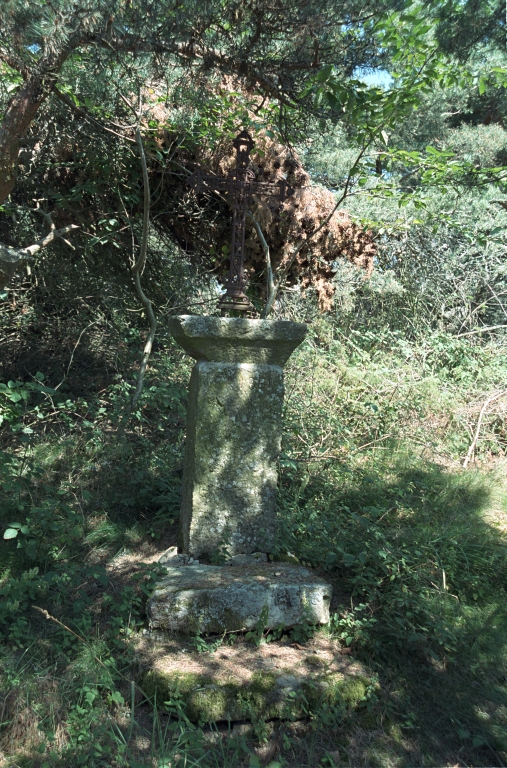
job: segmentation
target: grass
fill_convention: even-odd
[[[507,489],[502,465],[506,442],[505,426],[497,411],[487,414],[474,465],[464,472],[459,465],[468,448],[478,411],[468,407],[506,378],[501,349],[459,345],[441,337],[414,346],[388,333],[344,339],[330,322],[318,320],[288,367],[284,446],[280,469],[279,504],[282,527],[277,553],[290,553],[334,582],[331,632],[378,676],[380,690],[364,711],[344,719],[321,711],[311,721],[278,725],[258,723],[254,739],[237,729],[231,736],[223,724],[203,731],[187,723],[176,699],[160,712],[137,686],[141,673],[133,642],[145,624],[144,604],[157,570],[141,564],[175,542],[189,361],[168,341],[155,354],[142,401],[120,442],[116,427],[130,389],[123,378],[110,380],[103,392],[53,393],[33,388],[27,401],[5,398],[1,406],[10,418],[1,435],[1,530],[19,522],[16,538],[0,542],[0,714],[0,765],[36,768],[68,766],[253,766],[271,763],[294,768],[341,766],[507,765],[506,543]],[[34,604],[49,612],[60,624],[33,609]]]

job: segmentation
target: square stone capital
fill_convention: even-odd
[[[176,341],[191,356],[197,360],[224,363],[252,363],[274,365],[283,367],[292,353],[305,338],[307,331],[307,324],[281,320],[269,320],[182,315],[169,317],[169,329]]]

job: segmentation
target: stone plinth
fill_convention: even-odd
[[[189,634],[205,634],[254,629],[260,619],[267,629],[280,625],[291,627],[308,621],[313,624],[326,624],[329,620],[329,609],[331,594],[331,586],[304,567],[280,563],[260,563],[253,565],[231,566],[184,565],[166,567],[167,575],[160,578],[148,604],[148,612],[151,628]]]
[[[314,716],[332,706],[335,720],[357,709],[361,712],[368,713],[364,703],[377,687],[375,679],[366,667],[349,656],[341,655],[342,649],[337,641],[317,635],[309,644],[269,643],[256,647],[250,643],[238,642],[233,647],[224,645],[214,653],[199,653],[188,647],[183,648],[180,639],[173,638],[162,644],[157,639],[145,638],[137,644],[137,655],[142,658],[145,671],[140,682],[144,692],[162,707],[164,702],[177,697],[187,717],[194,722],[247,721],[256,723],[277,719],[306,719],[311,711]],[[244,733],[246,727],[242,725],[237,733]]]
[[[232,555],[270,550],[276,535],[275,503],[278,460],[282,435],[283,373],[282,367],[306,335],[306,325],[292,322],[194,316],[171,317],[169,328],[176,341],[197,361],[191,374],[179,539],[179,550],[197,556],[209,554],[222,548]]]

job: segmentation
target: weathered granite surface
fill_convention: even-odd
[[[177,342],[195,359],[211,362],[248,363],[268,364],[283,367],[294,350],[305,338],[307,331],[307,324],[281,320],[275,321],[240,318],[228,318],[184,315],[169,317],[169,330]]]
[[[190,383],[181,513],[178,544],[181,551],[197,556],[209,554],[223,546],[231,555],[269,550],[276,538],[276,517],[275,506],[277,479],[277,461],[281,445],[283,390],[283,370],[275,366],[251,364],[210,363],[202,361],[194,366]]]
[[[168,566],[191,565],[199,565],[199,560],[195,559],[188,554],[178,553],[178,548],[174,546],[168,549],[159,556],[158,561],[161,565]]]
[[[304,567],[281,563],[259,563],[261,564],[223,567],[202,565],[182,566],[166,566],[167,575],[160,578],[147,606],[151,628],[191,634],[199,633],[204,634],[253,629],[262,616],[268,629],[281,624],[288,627],[308,621],[314,624],[324,624],[328,622],[331,593],[331,586]]]
[[[275,502],[277,479],[277,466],[282,434],[283,378],[282,366],[305,336],[307,326],[299,323],[231,318],[182,316],[171,318],[170,328],[175,338],[188,353],[197,358],[190,380],[182,500],[178,546],[181,551],[198,557],[222,549],[232,555],[270,550],[276,538]]]

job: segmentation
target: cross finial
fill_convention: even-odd
[[[254,145],[254,141],[250,135],[245,129],[238,134],[232,145],[236,148],[237,158],[237,169],[245,169],[248,165],[250,157],[250,153]]]
[[[237,157],[236,167],[230,170],[226,178],[202,173],[198,168],[190,179],[200,193],[203,182],[210,188],[228,193],[233,206],[232,239],[231,245],[229,274],[225,284],[226,292],[222,296],[218,305],[223,313],[231,310],[245,312],[254,309],[244,291],[245,286],[244,255],[246,219],[248,205],[253,195],[268,195],[282,202],[294,194],[294,190],[289,186],[284,178],[275,183],[256,182],[253,170],[248,168],[250,160],[250,153],[255,144],[249,133],[243,129],[233,142]]]

